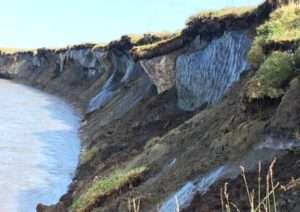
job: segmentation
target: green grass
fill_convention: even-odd
[[[264,40],[260,38],[256,38],[258,39],[255,39],[248,53],[248,61],[253,65],[256,67],[259,67],[264,61],[266,57],[266,55],[264,53],[263,46]]]
[[[98,148],[94,147],[84,152],[82,152],[82,154],[80,156],[80,163],[81,165],[85,164],[94,158],[97,152],[98,152]]]
[[[300,5],[298,4],[291,3],[281,7],[277,9],[270,15],[270,19],[261,26],[257,28],[257,34],[248,55],[249,62],[256,67],[259,67],[264,61],[266,57],[264,50],[267,45],[279,43],[283,44],[287,42],[292,42],[296,44],[300,42]]]
[[[287,42],[296,45],[300,40],[300,4],[289,3],[288,5],[281,6],[272,13],[269,20],[259,27],[257,29],[257,35],[248,54],[248,59],[251,64],[258,68],[258,70],[256,74],[250,81],[247,88],[246,95],[249,99],[249,100],[265,98],[280,98],[284,93],[285,86],[296,74],[295,70],[300,67],[300,48],[293,53],[281,52],[276,51],[269,54],[271,55],[265,55],[264,49],[270,44],[284,44]]]
[[[276,10],[272,13],[269,21],[268,21],[257,29],[257,35],[258,35],[257,39],[264,40],[265,45],[266,44],[274,42],[297,41],[300,39],[300,5],[292,4],[288,4],[290,5],[283,6]]]
[[[278,51],[272,53],[260,67],[256,74],[250,81],[248,85],[247,92],[247,97],[250,99],[258,99],[267,97],[268,98],[276,98],[281,97],[284,93],[283,86],[288,82],[295,76],[295,72],[294,61],[293,55],[285,52],[276,52]]]
[[[72,205],[72,211],[81,212],[92,206],[98,201],[106,196],[108,196],[117,191],[139,177],[143,174],[144,174],[147,169],[146,167],[139,167],[134,169],[128,170],[118,170],[109,176],[105,178],[94,181],[90,187],[76,200],[74,202]]]

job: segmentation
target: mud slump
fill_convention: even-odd
[[[80,143],[78,133],[80,121],[79,116],[73,111],[71,107],[59,99],[30,88],[4,80],[0,80],[0,122],[1,120],[0,130],[0,211],[15,212],[28,212],[35,211],[37,203],[50,204],[56,203],[59,199],[67,190],[77,165],[80,149]]]

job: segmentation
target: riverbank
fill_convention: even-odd
[[[126,36],[105,46],[98,46],[90,44],[55,50],[41,49],[34,52],[25,52],[13,54],[4,54],[0,56],[0,74],[14,80],[25,83],[62,97],[75,104],[82,111],[83,117],[81,129],[82,152],[80,165],[68,192],[57,205],[49,207],[39,205],[39,211],[130,211],[129,206],[140,201],[142,211],[154,211],[162,205],[186,183],[204,175],[215,168],[238,160],[254,146],[268,136],[293,137],[298,130],[299,93],[298,95],[299,80],[294,61],[285,65],[279,70],[287,70],[286,74],[280,74],[280,80],[272,81],[273,74],[264,74],[272,64],[273,58],[284,61],[296,60],[297,39],[292,42],[292,53],[273,53],[279,45],[258,42],[257,30],[264,22],[268,22],[270,13],[278,6],[277,1],[267,1],[257,8],[250,8],[240,13],[234,11],[200,15],[191,20],[182,32],[162,39],[148,35],[144,36],[137,40]],[[263,80],[263,85],[269,85],[261,89],[259,80]],[[252,59],[247,58],[250,50]]]

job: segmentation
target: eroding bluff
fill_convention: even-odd
[[[215,39],[204,47],[194,52],[184,54],[179,56],[176,63],[176,86],[178,93],[178,103],[181,108],[185,110],[194,110],[200,106],[206,104],[210,104],[219,100],[224,94],[232,83],[240,78],[241,73],[247,70],[248,65],[247,60],[247,53],[250,47],[251,41],[244,32],[226,32],[222,37]]]
[[[100,48],[85,45],[58,50],[52,50],[42,49],[35,52],[27,52],[8,55],[1,55],[0,73],[18,81],[24,82],[61,96],[78,105],[83,114],[82,133],[81,137],[83,149],[81,161],[77,173],[68,193],[63,197],[58,205],[49,207],[39,205],[39,211],[61,211],[72,208],[78,198],[82,197],[92,184],[91,179],[101,179],[99,173],[104,176],[110,176],[120,164],[127,170],[134,166],[157,166],[158,170],[165,170],[165,166],[169,167],[154,179],[158,186],[164,174],[172,186],[160,196],[161,201],[168,197],[172,189],[173,184],[168,177],[180,161],[181,156],[174,152],[185,151],[187,146],[176,151],[169,141],[162,145],[156,143],[157,138],[169,140],[177,129],[179,133],[185,122],[193,116],[200,107],[206,104],[213,104],[220,101],[234,81],[239,80],[241,73],[247,71],[248,65],[246,59],[246,55],[251,43],[246,31],[237,31],[225,31],[222,35],[204,39],[201,35],[197,35],[181,48],[150,58],[135,59],[131,52],[123,46]],[[138,188],[142,193],[148,184],[146,179],[145,184]],[[166,165],[170,160],[175,161],[172,166]],[[151,191],[157,190],[157,185],[152,185]],[[121,206],[113,211],[124,211]],[[93,206],[89,205],[85,207],[103,207],[99,205]],[[177,155],[175,160],[168,156]],[[122,201],[117,198],[116,203]]]
[[[238,174],[239,162],[248,162],[247,154],[268,136],[287,142],[275,136],[299,129],[299,119],[295,118],[300,110],[299,106],[300,96],[298,90],[300,82],[298,75],[284,88],[286,92],[282,98],[274,100],[262,99],[259,104],[246,102],[243,98],[243,92],[257,70],[247,63],[247,56],[252,40],[251,35],[259,24],[265,21],[274,7],[267,2],[257,9],[239,17],[230,15],[213,19],[208,18],[197,20],[189,25],[178,37],[144,45],[132,43],[128,35],[103,47],[92,45],[83,45],[54,50],[42,49],[36,51],[0,55],[0,76],[23,82],[61,96],[76,104],[82,111],[81,139],[82,143],[81,161],[68,193],[61,198],[59,203],[53,206],[39,205],[38,209],[43,212],[64,211],[127,211],[129,205],[134,201],[141,201],[141,211],[173,211],[178,205],[183,209],[190,212],[192,207],[201,208],[208,205],[196,205],[202,198],[215,196],[214,190],[222,181],[227,172]],[[117,179],[117,183],[105,192],[98,189],[102,184]],[[271,145],[279,148],[282,143]],[[255,162],[252,158],[256,153],[250,155],[251,162]],[[266,156],[264,148],[261,155]]]

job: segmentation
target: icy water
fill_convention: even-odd
[[[56,203],[67,190],[77,165],[80,148],[80,143],[78,135],[79,125],[79,117],[69,105],[57,98],[28,87],[23,85],[16,84],[5,80],[0,80],[0,169],[0,212],[28,212],[35,211],[37,203],[50,204]]]

